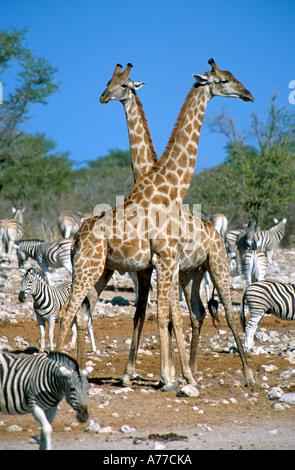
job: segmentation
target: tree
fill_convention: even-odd
[[[236,210],[242,215],[257,222],[262,227],[272,222],[273,217],[279,218],[286,214],[288,206],[295,196],[294,176],[295,138],[295,116],[282,107],[277,107],[273,96],[267,118],[264,122],[259,120],[257,115],[252,114],[250,130],[240,133],[236,128],[233,118],[228,117],[224,112],[208,124],[212,131],[223,133],[227,138],[225,166],[221,167],[223,171],[216,176],[214,187],[215,197],[216,199],[216,188],[222,188],[228,193],[227,198],[235,202]],[[254,139],[254,145],[250,144]]]
[[[28,161],[27,148],[34,148],[31,164],[36,164],[39,157],[43,158],[44,154],[38,153],[37,148],[46,154],[46,145],[52,146],[52,143],[45,144],[45,137],[36,136],[34,142],[34,137],[27,134],[22,127],[29,120],[32,106],[39,103],[46,104],[46,99],[57,90],[58,85],[52,81],[56,71],[46,59],[37,57],[24,43],[27,30],[18,30],[13,29],[9,31],[0,31],[0,71],[2,79],[9,68],[16,65],[15,87],[4,100],[0,107],[0,192],[6,191],[2,197],[11,197],[14,191],[13,200],[19,189],[18,184],[9,190],[9,185],[12,181],[12,174],[19,183],[27,177],[27,169]],[[19,193],[25,195],[24,190]]]

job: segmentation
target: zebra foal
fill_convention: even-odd
[[[256,281],[264,280],[269,273],[270,268],[270,264],[266,256],[265,252],[260,251],[256,250],[251,250],[246,252],[243,258],[242,263],[242,272],[246,280],[247,286]]]
[[[0,355],[0,412],[7,414],[14,415],[31,413],[41,427],[40,445],[38,450],[51,450],[52,422],[54,418],[59,404],[64,397],[69,405],[74,409],[78,422],[85,423],[89,418],[87,406],[87,392],[89,385],[86,375],[91,372],[92,368],[80,370],[76,361],[63,353],[38,354],[29,356],[24,356],[2,351]]]
[[[29,268],[25,274],[21,282],[21,289],[18,296],[19,301],[25,302],[31,294],[34,300],[33,305],[40,331],[40,352],[45,351],[45,322],[47,321],[49,325],[48,335],[50,344],[50,350],[54,350],[53,340],[55,323],[58,321],[58,314],[66,302],[69,296],[71,288],[71,282],[66,282],[58,286],[51,286],[46,281],[38,272],[36,268]],[[92,323],[90,303],[87,297],[81,307],[83,310],[85,320],[88,324],[88,330],[90,337],[93,352],[96,352],[96,348]],[[72,339],[69,348],[70,351],[75,348],[77,337],[77,328],[74,321],[71,326],[72,334]]]
[[[290,321],[295,320],[295,285],[292,284],[266,280],[253,283],[245,290],[241,304],[240,310],[240,314],[242,325],[245,331],[245,350],[251,350],[254,345],[254,335],[261,320],[265,314],[272,314],[281,319]],[[245,314],[245,303],[247,303],[250,313],[250,319],[246,327]]]

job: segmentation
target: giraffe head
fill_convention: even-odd
[[[122,66],[118,63],[114,71],[113,76],[109,82],[108,81],[107,87],[100,97],[100,103],[107,103],[111,100],[116,100],[123,101],[127,100],[130,93],[135,93],[139,89],[144,86],[145,86],[145,82],[134,82],[129,78],[129,74],[133,64],[128,63],[125,70],[121,73]]]
[[[245,101],[254,101],[252,94],[228,71],[222,71],[218,68],[213,59],[209,59],[208,63],[211,65],[212,69],[210,72],[207,72],[203,75],[193,75],[196,81],[199,86],[208,86],[212,95],[213,96],[232,97],[239,98]]]

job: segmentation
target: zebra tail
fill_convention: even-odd
[[[218,325],[219,327],[220,321],[218,315],[218,301],[214,299],[214,291],[213,289],[213,294],[211,298],[208,303],[208,309],[210,314],[212,318],[212,322],[214,327],[217,328]]]
[[[9,245],[9,239],[7,234],[7,230],[4,228],[3,236],[3,240],[4,250],[5,253],[8,253]]]
[[[246,327],[245,310],[245,298],[246,290],[243,295],[243,296],[240,307],[240,318],[243,330],[244,332]]]

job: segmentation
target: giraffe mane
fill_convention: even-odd
[[[148,138],[148,145],[152,156],[155,163],[157,162],[157,155],[153,144],[153,140],[152,140],[148,123],[148,121],[141,102],[138,97],[136,93],[134,92],[136,102],[141,114],[143,123],[144,130]]]
[[[161,159],[165,159],[169,154],[173,145],[175,138],[181,122],[183,119],[184,114],[186,113],[187,105],[192,96],[195,91],[195,88],[199,86],[200,85],[194,84],[187,96],[182,106],[179,114],[175,124],[168,142],[164,151],[161,157]],[[157,164],[160,161],[158,160]]]

